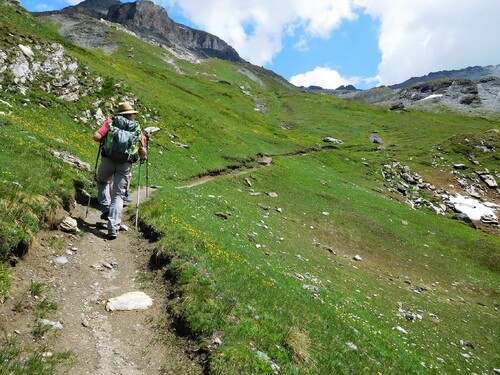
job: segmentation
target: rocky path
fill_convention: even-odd
[[[48,313],[47,320],[58,325],[35,340],[38,344],[47,345],[46,356],[69,351],[72,359],[60,372],[71,375],[94,374],[121,374],[125,375],[154,374],[200,374],[203,370],[196,357],[191,355],[192,343],[176,336],[169,328],[168,316],[165,309],[167,287],[160,273],[156,274],[148,270],[148,264],[154,245],[146,240],[134,229],[132,222],[125,222],[132,229],[121,232],[116,240],[106,239],[106,229],[100,227],[99,211],[91,209],[86,219],[84,206],[78,206],[71,216],[77,219],[81,233],[76,235],[55,231],[43,233],[32,250],[15,268],[12,294],[6,304],[0,306],[0,328],[26,344],[34,340],[34,333],[41,322],[36,316],[37,307],[43,298],[57,303],[57,309]],[[152,307],[146,310],[124,311],[106,311],[107,300],[132,291],[143,291],[154,300]],[[43,297],[35,297],[30,293],[33,283],[44,284],[46,291]],[[133,202],[124,218],[133,217],[136,207]]]

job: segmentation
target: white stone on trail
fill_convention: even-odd
[[[106,311],[114,311],[119,310],[123,311],[136,310],[142,310],[150,308],[152,306],[153,302],[151,298],[143,292],[129,292],[114,298],[109,299],[106,305]]]
[[[68,263],[68,261],[67,257],[63,256],[59,256],[61,257],[57,257],[55,260],[56,263],[63,265]]]
[[[59,330],[63,329],[63,325],[59,322],[55,322],[45,319],[40,319],[40,323],[47,326],[50,326],[55,329],[59,329]]]
[[[60,226],[61,230],[66,232],[73,233],[77,233],[80,231],[78,227],[77,222],[76,220],[70,217],[67,217],[61,222]]]
[[[356,255],[352,258],[356,261],[362,261],[362,257],[358,255]]]

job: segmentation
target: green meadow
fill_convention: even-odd
[[[160,187],[140,208],[140,225],[157,234],[156,265],[173,284],[175,291],[168,312],[209,352],[209,374],[489,374],[500,367],[498,310],[500,279],[500,241],[498,229],[473,229],[459,221],[426,208],[412,209],[401,195],[389,190],[381,172],[384,165],[400,162],[443,190],[455,183],[452,172],[455,162],[469,165],[472,152],[482,168],[498,173],[498,155],[473,149],[480,138],[498,148],[499,142],[498,122],[448,113],[392,112],[385,108],[302,92],[272,72],[255,66],[231,63],[213,59],[194,63],[176,58],[167,51],[110,28],[108,38],[120,47],[111,55],[78,47],[58,36],[56,24],[42,24],[26,12],[16,12],[2,1],[0,5],[1,50],[15,49],[18,44],[60,44],[87,74],[80,84],[89,91],[73,103],[41,90],[37,81],[25,96],[19,93],[6,73],[0,74],[0,127],[2,134],[0,149],[0,244],[3,264],[0,268],[0,301],[8,297],[12,282],[8,262],[25,254],[39,231],[57,226],[57,210],[70,208],[91,182],[97,147],[91,138],[98,124],[79,120],[98,101],[110,116],[114,104],[128,97],[136,98],[142,127],[161,126],[149,145],[149,183]],[[37,362],[36,352],[24,362],[10,341],[0,349],[0,374]],[[48,150],[65,151],[90,164],[92,170],[76,169],[54,157]],[[383,138],[386,147],[380,150],[368,137],[374,133]],[[322,140],[328,136],[344,141],[332,147]],[[204,184],[188,186],[202,176],[214,177]],[[269,167],[258,163],[261,156],[273,157]],[[266,114],[256,110],[257,99],[264,104]],[[221,341],[214,345],[212,335],[218,331]],[[103,78],[100,88],[94,87],[97,77]],[[189,148],[178,147],[172,141],[180,142]]]

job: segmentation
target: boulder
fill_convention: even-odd
[[[67,217],[63,219],[63,220],[60,224],[60,229],[65,232],[72,233],[77,233],[81,230],[78,229],[77,221],[73,218],[69,217]]]

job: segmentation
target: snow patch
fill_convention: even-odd
[[[423,101],[435,98],[439,98],[443,96],[443,94],[432,94],[420,100]]]
[[[450,201],[454,206],[457,211],[466,214],[472,220],[480,220],[483,216],[487,215],[491,215],[496,218],[495,211],[497,211],[500,207],[499,205],[489,202],[482,202],[478,200],[471,197],[466,197],[459,195],[450,197]]]

